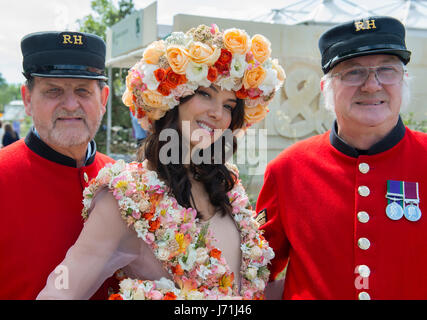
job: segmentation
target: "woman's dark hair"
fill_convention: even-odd
[[[10,134],[13,139],[17,139],[17,134],[14,130],[12,125],[9,123],[5,123],[4,130]]]
[[[203,184],[211,202],[224,215],[231,212],[231,206],[227,194],[234,186],[236,178],[234,174],[228,170],[224,164],[227,158],[235,153],[237,149],[237,141],[233,135],[231,145],[224,135],[210,146],[211,163],[194,164],[190,159],[190,166],[185,167],[181,162],[164,164],[161,161],[159,153],[161,149],[169,141],[160,141],[160,133],[165,129],[172,129],[179,133],[179,159],[183,159],[184,147],[182,141],[182,134],[178,125],[179,105],[167,112],[164,117],[154,122],[153,129],[153,133],[146,138],[138,153],[138,160],[142,161],[144,158],[148,160],[160,177],[166,184],[180,205],[187,208],[195,206],[194,199],[191,192],[191,183],[188,177],[188,169],[193,174],[194,178]],[[237,103],[232,112],[232,119],[229,129],[233,131],[242,127],[244,122],[244,101],[237,98]],[[218,152],[213,152],[221,146],[221,161],[214,161],[214,157],[218,156]],[[180,104],[191,99],[194,95],[181,99]],[[200,217],[200,213],[196,207],[197,212],[197,216]],[[227,147],[230,152],[226,152]],[[199,151],[203,153],[204,149]]]

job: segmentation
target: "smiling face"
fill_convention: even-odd
[[[79,146],[86,148],[88,143],[95,135],[98,129],[104,113],[109,91],[108,86],[100,88],[96,80],[64,78],[46,78],[34,77],[34,85],[31,91],[28,87],[23,86],[22,91],[26,112],[29,115],[33,118],[34,125],[41,139],[55,150]]]
[[[197,145],[198,148],[205,148],[209,146],[219,138],[225,129],[229,128],[232,121],[232,112],[237,104],[237,99],[233,91],[224,91],[215,85],[208,87],[199,87],[191,98],[180,104],[179,109],[179,127],[185,140],[190,142],[190,149]]]
[[[348,128],[362,132],[368,128],[379,128],[383,131],[391,130],[397,123],[401,106],[402,98],[402,81],[396,84],[388,85],[381,84],[376,78],[374,72],[371,72],[365,82],[359,86],[347,86],[337,77],[332,78],[333,101],[339,129],[344,131]],[[347,60],[340,63],[330,72],[331,74],[340,73],[355,66],[364,66],[369,67],[386,65],[401,64],[400,60],[396,56],[388,55],[368,55]]]

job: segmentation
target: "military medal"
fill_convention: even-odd
[[[401,219],[404,214],[403,204],[404,194],[403,190],[404,186],[403,187],[403,182],[399,181],[389,180],[387,182],[387,192],[386,197],[388,200],[388,204],[386,208],[386,215],[392,220],[397,220]]]
[[[419,200],[418,183],[412,182],[404,182],[404,193],[405,197],[404,198],[405,206],[404,211],[404,215],[406,219],[413,222],[418,221],[421,217],[421,211],[419,208]]]

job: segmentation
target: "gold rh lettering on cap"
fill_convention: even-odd
[[[82,35],[73,35],[74,39],[74,44],[83,45],[82,39]]]
[[[362,30],[376,29],[375,22],[375,21],[373,18],[372,20],[356,21],[354,23],[356,30],[355,30],[356,32]]]
[[[63,36],[63,44],[68,44],[83,45],[82,39],[82,35],[73,35],[73,39],[71,35],[65,34]]]
[[[63,35],[63,44],[71,43],[71,44],[73,43],[71,39],[71,35],[65,35],[67,34]]]

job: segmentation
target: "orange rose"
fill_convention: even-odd
[[[111,294],[108,299],[109,300],[123,300],[123,299],[120,294]]]
[[[133,106],[133,95],[132,91],[130,91],[127,87],[122,97],[123,104],[129,107]]]
[[[253,54],[255,59],[262,64],[263,63],[270,57],[271,53],[271,44],[269,40],[263,36],[258,34],[252,37],[251,42],[251,49],[250,49]]]
[[[166,52],[166,56],[170,66],[175,73],[180,74],[185,74],[187,65],[189,61],[188,53],[185,49],[184,47],[176,45],[172,45],[167,48]]]
[[[149,229],[150,232],[154,232],[156,230],[160,227],[160,220],[159,218],[153,221],[150,221],[149,224],[150,228]]]
[[[173,266],[171,267],[173,274],[174,274],[178,276],[180,276],[184,274],[184,272],[181,266],[179,265],[181,264],[177,264],[174,268]]]
[[[224,46],[234,54],[236,53],[242,55],[246,54],[249,49],[250,41],[250,39],[248,35],[245,31],[238,29],[236,29],[232,28],[234,29],[229,29],[225,30],[223,34],[223,38]]]
[[[148,89],[145,89],[141,94],[144,104],[152,108],[159,109],[163,111],[165,111],[170,110],[168,106],[163,104],[163,95],[160,93],[156,91],[152,91]]]
[[[218,48],[213,48],[206,44],[196,41],[198,42],[192,42],[189,47],[188,50],[188,55],[190,59],[194,62],[198,64],[207,64],[208,66],[212,66],[217,60],[221,54],[221,50]]]
[[[159,58],[165,53],[165,46],[163,40],[158,40],[160,41],[155,41],[150,45],[146,48],[143,54],[143,60],[145,63],[152,64],[156,64],[159,62]]]
[[[211,250],[209,254],[210,256],[211,257],[215,258],[219,260],[221,257],[221,251],[215,248]]]
[[[255,107],[249,107],[245,106],[244,111],[244,117],[245,121],[249,124],[253,124],[260,121],[265,118],[266,114],[267,114],[268,110],[267,108],[260,104]]]
[[[177,296],[172,292],[168,292],[164,295],[163,300],[176,300],[177,298]]]
[[[264,68],[260,65],[256,66],[258,67],[253,67],[245,71],[243,79],[243,84],[245,88],[245,89],[256,88],[263,82],[266,76],[266,72]]]

